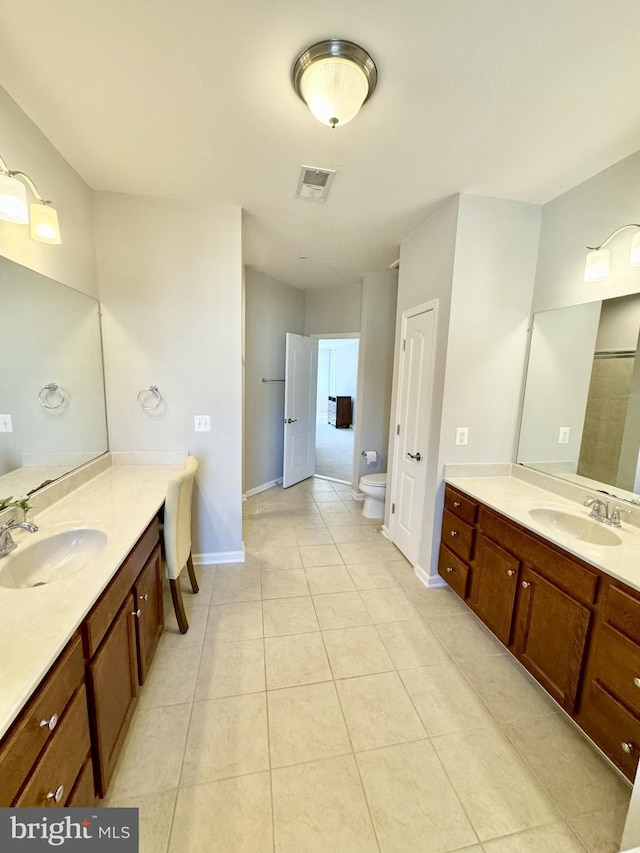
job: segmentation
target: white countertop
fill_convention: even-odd
[[[40,527],[35,535],[18,529],[13,537],[19,548],[59,531],[76,527],[92,527],[103,531],[109,536],[104,550],[85,568],[73,575],[43,586],[27,589],[8,589],[0,586],[0,737],[4,734],[118,569],[163,503],[169,478],[180,469],[181,465],[125,465],[111,467],[48,508],[28,518]]]
[[[517,523],[561,547],[572,554],[600,569],[609,575],[640,591],[640,529],[627,523],[624,515],[621,528],[606,527],[615,532],[623,542],[618,545],[607,546],[588,543],[568,534],[548,528],[533,519],[529,514],[529,510],[539,507],[550,507],[588,518],[589,510],[582,505],[582,500],[576,501],[514,476],[486,476],[454,477],[446,476],[445,481],[454,487],[507,517]],[[584,491],[580,489],[580,495],[584,500]],[[603,523],[592,521],[596,526]]]

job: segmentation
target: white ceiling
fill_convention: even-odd
[[[397,257],[399,243],[445,198],[459,191],[543,203],[640,148],[640,100],[639,0],[326,0],[322,3],[294,0],[88,0],[0,0],[0,82],[85,180],[95,189],[231,203],[244,208],[246,263],[268,275],[304,289],[356,284],[366,271],[385,270]],[[351,39],[370,51],[379,69],[378,90],[352,123],[334,131],[317,123],[289,84],[291,65],[303,48],[327,36]],[[294,199],[299,169],[302,164],[337,169],[337,176],[325,205]]]

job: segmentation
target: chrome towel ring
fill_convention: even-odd
[[[156,385],[151,385],[150,387],[140,391],[137,396],[137,403],[146,411],[151,412],[156,410],[164,402],[163,398]]]
[[[41,405],[47,409],[60,409],[67,401],[67,396],[63,390],[55,383],[49,383],[42,388],[38,395],[38,399]]]

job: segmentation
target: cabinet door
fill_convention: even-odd
[[[521,573],[521,584],[516,619],[515,646],[514,650],[517,657],[559,704],[570,714],[575,710],[577,694],[591,620],[591,611],[579,603],[531,569],[526,566]]]
[[[157,546],[145,566],[137,580],[134,589],[137,615],[135,619],[138,651],[138,665],[139,683],[143,684],[152,660],[164,626],[162,584],[162,567],[160,546]]]
[[[134,608],[135,602],[134,596],[129,594],[88,669],[88,679],[91,713],[93,724],[94,754],[97,788],[100,796],[104,796],[122,746],[137,699],[138,681]]]
[[[502,642],[508,646],[511,641],[514,606],[516,596],[520,564],[516,558],[502,549],[486,537],[479,535],[477,540],[475,556],[472,569],[471,591],[469,603],[476,613]]]

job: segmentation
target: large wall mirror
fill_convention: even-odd
[[[543,312],[534,316],[517,462],[583,485],[590,490],[598,489],[620,499],[640,504],[640,360],[637,355],[640,326],[640,293]]]
[[[0,356],[0,498],[22,497],[107,451],[107,433],[99,310],[99,303],[94,299],[0,256],[0,302],[3,317]]]

